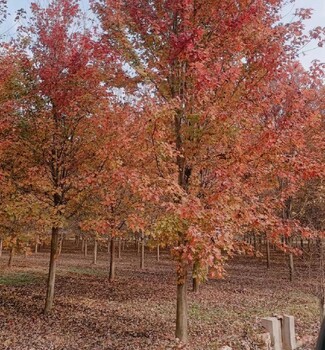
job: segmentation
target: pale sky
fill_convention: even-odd
[[[314,27],[321,26],[321,27],[325,26],[325,0],[296,0],[296,5],[289,5],[283,10],[284,20],[288,22],[292,19],[295,8],[314,8],[312,19],[306,21],[306,30],[309,30]],[[301,57],[301,61],[305,67],[309,66],[311,61],[315,59],[325,62],[325,47],[320,48],[314,43],[305,48],[305,53]],[[14,22],[14,16],[10,16],[6,22],[1,25],[0,30],[0,34],[5,35],[8,39],[15,34],[16,27],[20,24]],[[13,14],[17,10],[21,8],[28,9],[33,0],[8,0],[9,11]],[[89,8],[88,0],[80,0],[82,9],[85,11]],[[49,0],[40,0],[41,4],[46,4]],[[24,24],[24,19],[20,21]]]

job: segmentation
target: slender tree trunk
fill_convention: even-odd
[[[266,247],[267,263],[267,267],[269,270],[270,266],[271,259],[270,256],[270,243],[268,238],[266,238]]]
[[[294,258],[292,253],[290,253],[289,256],[289,277],[291,282],[293,281],[294,277]]]
[[[257,250],[257,239],[256,234],[254,231],[253,236],[254,248],[255,254],[256,256]]]
[[[80,243],[79,235],[77,234],[75,234],[75,243],[76,247],[79,247],[79,241]]]
[[[59,232],[59,228],[57,227],[52,227],[51,248],[48,279],[47,286],[46,302],[45,305],[44,313],[48,313],[52,310],[54,298],[55,277],[56,273],[56,264],[58,256]]]
[[[304,248],[304,241],[301,237],[300,244],[302,252]]]
[[[160,246],[158,243],[157,248],[157,260],[159,263],[160,259]]]
[[[181,265],[177,273],[177,298],[176,321],[176,330],[175,334],[178,339],[184,343],[187,343],[188,339],[188,317],[187,294],[187,266]]]
[[[10,269],[12,266],[13,260],[15,249],[13,245],[10,249],[9,255],[8,266]]]
[[[84,246],[84,256],[87,257],[88,255],[88,239],[85,239]]]
[[[199,281],[197,276],[198,264],[196,261],[193,265],[193,271],[192,275],[193,275],[192,281],[193,285],[192,288],[193,286],[193,292],[196,293],[198,292],[199,288]]]
[[[319,273],[320,275],[318,279],[319,281],[319,293],[318,291],[319,297],[320,313],[320,317],[321,323],[325,317],[325,279],[324,262],[324,258],[323,247],[321,238],[317,237],[317,247],[319,259]]]
[[[143,269],[145,268],[145,244],[144,235],[142,232],[141,239],[141,249],[140,264],[140,268]]]
[[[137,242],[137,254],[141,253],[140,252],[140,240],[138,237]]]
[[[109,277],[109,281],[112,282],[115,280],[115,239],[116,238],[112,237],[110,243],[110,262]]]
[[[59,242],[58,255],[61,255],[63,244],[64,237],[62,233],[60,236],[59,234]]]
[[[325,318],[324,318],[322,323],[317,342],[316,349],[314,350],[324,350],[325,348]]]
[[[98,242],[96,238],[94,240],[94,245],[93,260],[93,264],[96,265],[97,263],[97,258],[98,246]]]
[[[121,238],[119,238],[118,243],[118,259],[121,259],[121,257],[122,243]]]
[[[85,241],[82,237],[81,244],[81,252],[84,253],[85,249]]]
[[[2,256],[3,244],[3,240],[4,239],[0,238],[0,258]]]
[[[39,241],[39,237],[37,234],[35,241],[34,253],[37,254],[38,252]]]

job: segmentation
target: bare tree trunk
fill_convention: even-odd
[[[59,236],[59,244],[58,251],[58,255],[61,255],[63,243],[64,238],[63,233],[60,235]]]
[[[138,237],[137,242],[137,254],[141,253],[140,252],[140,240]]]
[[[324,350],[325,348],[325,318],[324,318],[322,323],[317,342],[316,349],[314,350]]]
[[[184,343],[187,343],[188,339],[188,317],[187,294],[187,266],[181,265],[178,270],[177,275],[177,299],[176,322],[176,330],[175,334],[178,339]]]
[[[321,323],[325,317],[325,281],[324,262],[324,258],[323,247],[321,238],[317,237],[317,244],[319,260],[319,274],[320,272],[319,281],[319,289],[318,293],[319,295],[320,315]]]
[[[267,263],[267,267],[269,270],[270,266],[271,259],[270,256],[270,243],[268,238],[266,238],[266,247]]]
[[[197,276],[198,268],[198,262],[195,262],[193,265],[193,271],[192,275],[193,275],[192,281],[193,285],[193,292],[196,293],[198,292],[199,288],[199,280]]]
[[[291,282],[293,281],[294,277],[294,260],[293,255],[291,252],[289,255],[289,277]]]
[[[46,302],[45,305],[44,313],[48,313],[52,310],[54,298],[55,277],[56,273],[56,266],[58,255],[59,232],[59,228],[57,227],[52,227],[51,248],[48,279],[47,286]]]
[[[112,237],[110,243],[110,262],[109,277],[109,281],[112,282],[115,280],[115,239],[116,238]]]
[[[34,253],[37,254],[38,252],[39,241],[39,237],[37,234],[35,241]]]
[[[94,245],[93,260],[93,264],[96,265],[97,263],[97,258],[98,246],[98,242],[96,238],[94,240]]]
[[[85,239],[84,242],[84,257],[87,257],[88,253],[88,239]]]
[[[4,239],[0,238],[0,258],[2,256],[3,246],[3,240]]]
[[[9,255],[8,266],[10,269],[12,266],[14,254],[15,249],[13,245],[10,249]]]
[[[253,234],[254,249],[255,256],[257,252],[257,239],[255,231]]]
[[[79,234],[75,234],[75,243],[76,247],[79,247],[80,239],[80,238]]]
[[[159,263],[160,259],[160,246],[158,243],[157,248],[157,260]]]
[[[85,241],[83,237],[81,240],[81,252],[84,253],[85,249]]]
[[[121,257],[122,243],[121,238],[119,238],[118,243],[118,259],[121,259]]]
[[[145,262],[144,264],[145,258],[145,244],[144,235],[142,232],[141,237],[141,249],[140,264],[140,268],[143,269],[145,268]]]

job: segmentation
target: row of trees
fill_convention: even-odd
[[[308,10],[297,11],[295,20],[289,24],[281,23],[282,0],[234,1],[204,0],[154,1],[138,0],[100,0],[92,2],[92,9],[97,18],[94,24],[86,20],[76,0],[51,0],[45,9],[35,2],[31,7],[32,15],[27,26],[20,28],[16,40],[2,44],[0,72],[1,192],[0,215],[2,235],[15,237],[21,240],[23,235],[42,230],[51,231],[51,250],[45,312],[50,312],[53,305],[56,263],[59,253],[60,230],[67,227],[73,218],[82,230],[98,235],[120,236],[131,231],[138,235],[150,232],[158,244],[171,246],[177,266],[177,301],[176,336],[186,343],[188,337],[187,322],[187,288],[188,272],[194,266],[193,276],[199,281],[209,276],[222,276],[224,262],[227,257],[246,250],[244,235],[250,232],[261,232],[271,242],[290,250],[281,240],[283,236],[320,234],[324,225],[313,218],[318,212],[308,213],[310,206],[299,204],[312,193],[312,200],[322,200],[314,186],[322,188],[324,176],[324,94],[322,65],[315,62],[308,72],[297,61],[302,48],[312,39],[323,45],[323,31],[320,27],[304,35],[302,20],[311,16]]]

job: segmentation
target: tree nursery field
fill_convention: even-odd
[[[1,349],[15,350],[88,349],[100,350],[109,349],[182,349],[220,349],[227,344],[235,350],[252,349],[264,349],[256,335],[263,333],[260,318],[277,314],[289,314],[295,316],[297,340],[303,340],[303,346],[298,349],[312,350],[319,328],[319,304],[316,296],[317,280],[315,261],[310,259],[310,255],[304,258],[297,258],[294,281],[290,282],[286,256],[279,252],[271,251],[272,261],[269,270],[266,265],[265,257],[235,257],[229,263],[226,276],[222,279],[210,280],[200,286],[200,290],[194,293],[189,283],[189,328],[190,346],[184,347],[174,340],[175,290],[174,264],[166,250],[160,252],[159,262],[155,251],[145,249],[145,268],[140,268],[140,256],[132,243],[128,243],[121,252],[121,258],[117,260],[117,275],[114,282],[108,282],[108,255],[104,246],[99,250],[97,265],[93,265],[93,255],[86,256],[70,241],[65,240],[58,268],[55,311],[50,315],[43,315],[44,300],[49,252],[47,248],[27,257],[17,255],[10,270],[7,266],[7,253],[1,257],[0,290],[0,339]]]
[[[103,349],[197,349],[242,350],[270,348],[270,341],[275,349],[313,349],[320,326],[325,328],[325,63],[315,59],[308,68],[302,65],[301,58],[311,47],[322,48],[325,44],[325,26],[306,30],[305,24],[313,15],[312,9],[294,7],[295,0],[88,0],[54,0],[24,1],[25,8],[11,12],[13,1],[0,0],[0,350]]]

